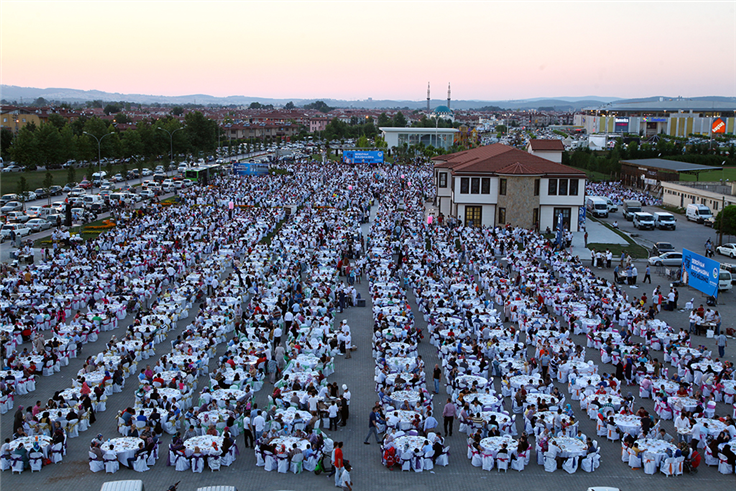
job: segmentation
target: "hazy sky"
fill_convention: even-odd
[[[378,1],[153,1],[68,1],[0,0],[1,72],[3,84],[43,88],[52,87],[163,95],[209,94],[216,96],[238,95],[283,98],[398,99],[420,100],[426,98],[427,82],[431,82],[433,99],[445,99],[448,82],[452,82],[452,99],[502,100],[546,96],[614,96],[618,97],[736,95],[736,2],[540,2]]]

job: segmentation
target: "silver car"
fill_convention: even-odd
[[[30,228],[33,233],[38,232],[50,229],[52,225],[50,222],[42,218],[33,218],[25,224]]]
[[[649,264],[655,266],[681,266],[683,259],[681,252],[668,252],[658,256],[654,256],[649,258]]]

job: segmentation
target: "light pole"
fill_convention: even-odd
[[[173,134],[177,131],[181,130],[185,128],[185,126],[183,126],[172,131],[170,131],[164,128],[159,126],[158,129],[161,130],[165,131],[170,137],[170,152],[171,161],[173,161]]]
[[[108,133],[99,138],[92,134],[86,131],[82,133],[92,137],[97,141],[98,145],[98,169],[100,180],[101,182],[102,180],[101,167],[101,142],[104,138],[113,134],[115,133]]]

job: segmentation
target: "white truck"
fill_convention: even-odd
[[[588,196],[586,199],[586,208],[590,214],[596,217],[607,218],[609,211],[608,204],[605,198],[596,196]]]

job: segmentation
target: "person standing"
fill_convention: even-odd
[[[445,437],[452,435],[454,420],[457,410],[455,405],[449,397],[445,406],[443,410],[444,433]]]
[[[718,347],[719,357],[719,358],[723,358],[725,354],[725,348],[727,345],[727,341],[726,336],[724,333],[720,333],[716,338],[716,342]]]
[[[351,468],[350,464],[346,464],[343,471],[340,479],[340,483],[343,491],[352,491],[352,483],[350,473]]]
[[[433,371],[434,389],[434,394],[438,394],[439,392],[439,386],[441,378],[441,369],[438,364],[436,364]]]
[[[243,431],[245,446],[245,448],[254,448],[254,440],[253,435],[250,414],[246,413],[243,420]]]
[[[369,416],[369,431],[363,444],[370,444],[369,439],[372,433],[375,437],[376,443],[380,444],[381,442],[378,435],[378,411],[379,411],[378,407],[374,407]]]
[[[646,283],[648,279],[649,280],[649,284],[651,284],[650,267],[651,266],[647,265],[645,271],[645,276],[642,283]]]
[[[584,234],[584,246],[587,247],[588,243],[588,235],[587,230]]]
[[[335,486],[340,488],[341,484],[341,478],[344,466],[342,446],[343,446],[343,442],[337,442],[333,454],[333,468],[332,472],[328,477],[335,475]]]

